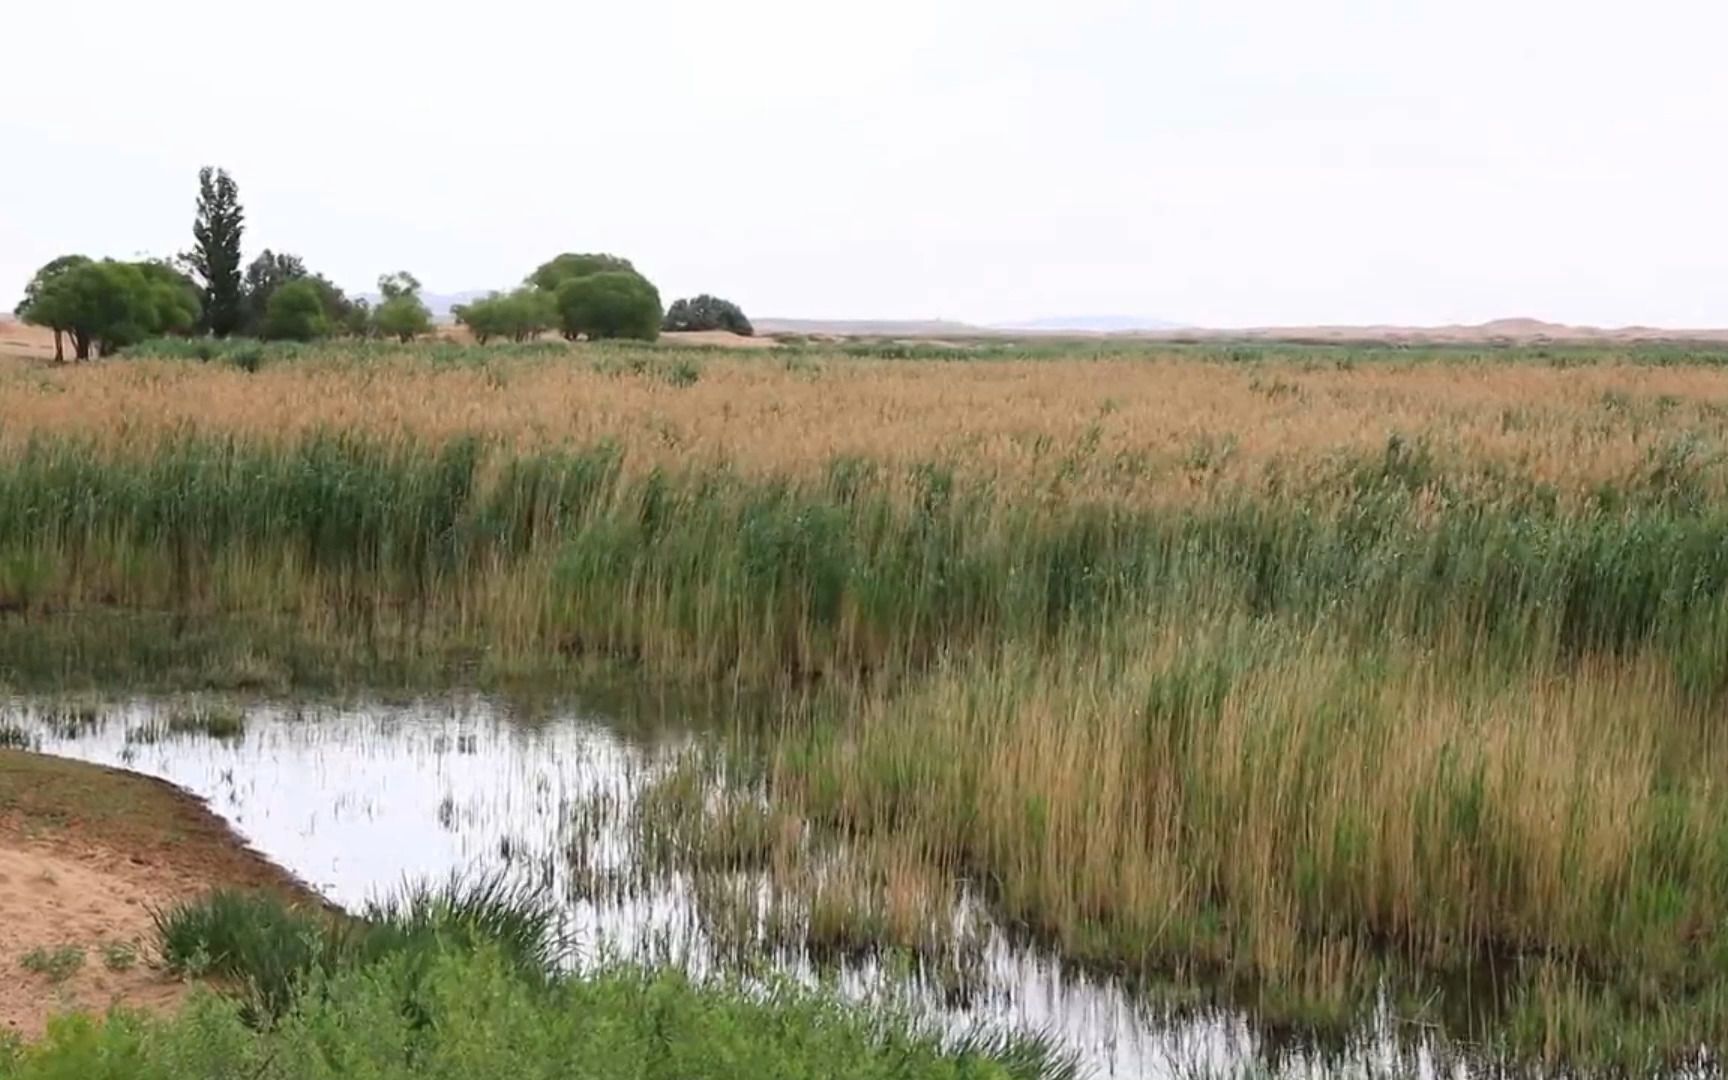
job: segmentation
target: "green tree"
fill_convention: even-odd
[[[722,330],[745,336],[754,336],[753,326],[738,305],[730,301],[702,293],[694,298],[676,300],[668,310],[662,325],[664,331],[705,331]]]
[[[630,338],[651,341],[657,338],[663,316],[658,291],[641,275],[628,271],[604,271],[565,280],[556,290],[560,329],[566,337],[573,340],[579,335],[595,340],[614,338]]]
[[[238,200],[237,186],[225,170],[204,167],[199,174],[200,190],[194,227],[195,247],[182,258],[201,281],[204,293],[204,324],[209,331],[220,338],[242,329],[246,319],[241,264],[241,240],[244,228],[244,212]]]
[[[132,264],[137,267],[146,282],[152,313],[147,329],[149,333],[184,335],[192,333],[200,322],[202,294],[196,283],[186,274],[168,262],[160,260],[149,260]]]
[[[379,333],[397,338],[404,344],[417,336],[429,332],[432,326],[431,314],[419,297],[420,282],[406,271],[382,276],[379,280],[379,290],[383,298],[372,312],[372,323]]]
[[[287,281],[272,291],[261,327],[261,336],[269,340],[312,341],[329,333],[331,324],[325,308],[325,299],[316,282],[306,276]]]
[[[452,312],[458,322],[468,327],[479,343],[484,344],[494,337],[506,337],[515,342],[531,340],[558,322],[555,303],[551,294],[525,287],[506,294],[494,292],[483,298],[453,308]]]
[[[319,292],[324,312],[331,332],[342,332],[362,336],[367,333],[370,319],[370,309],[363,299],[350,298],[343,290],[321,274],[314,274],[307,278]]]
[[[375,330],[374,313],[370,304],[365,298],[357,298],[350,300],[344,297],[345,306],[340,317],[340,325],[348,335],[356,337],[367,337]]]
[[[23,298],[14,313],[27,324],[49,327],[54,333],[56,363],[64,362],[63,340],[71,325],[66,320],[66,310],[51,299],[45,305],[43,297],[51,294],[56,281],[68,272],[93,261],[82,255],[65,255],[53,260],[41,267],[26,288]]]
[[[634,272],[634,268],[628,259],[602,253],[563,253],[538,267],[528,278],[526,283],[552,293],[565,281],[584,276],[607,272]]]
[[[380,293],[384,301],[409,296],[417,297],[423,285],[415,276],[406,271],[400,271],[381,276],[378,282]]]
[[[154,334],[187,330],[196,322],[197,308],[183,277],[159,263],[125,263],[108,260],[97,262],[85,260],[57,273],[36,296],[29,309],[31,322],[59,328],[71,338],[76,360],[88,359],[93,352],[100,357]]]
[[[468,328],[478,344],[485,345],[492,337],[503,335],[506,296],[497,292],[491,292],[488,296],[451,307],[451,312],[456,322]]]
[[[266,249],[247,266],[244,276],[245,302],[248,314],[246,324],[248,331],[261,336],[271,300],[276,290],[288,283],[308,276],[308,271],[301,257],[286,253],[278,254]]]

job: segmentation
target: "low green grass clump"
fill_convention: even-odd
[[[369,907],[358,919],[292,906],[271,895],[220,893],[157,914],[162,952],[171,971],[214,976],[242,991],[236,998],[204,996],[171,1021],[114,1013],[103,1020],[78,1015],[54,1022],[44,1041],[0,1057],[2,1080],[122,1077],[205,1080],[238,1076],[280,1080],[337,1076],[395,1077],[707,1078],[814,1077],[1067,1080],[1074,1067],[1040,1040],[989,1036],[948,1038],[895,1011],[864,1011],[825,995],[781,985],[762,987],[698,982],[683,974],[620,966],[576,971],[554,910],[539,894],[493,880],[417,888]]]
[[[135,942],[108,942],[101,947],[104,965],[109,971],[120,973],[128,971],[135,967],[139,960],[139,951]]]
[[[311,1080],[342,1076],[389,1080],[513,1078],[524,1080],[690,1080],[756,1080],[767,1077],[822,1077],[837,1080],[1006,1080],[1069,1077],[1074,1071],[1037,1046],[1001,1040],[949,1041],[899,1016],[866,1014],[825,996],[781,988],[755,993],[733,986],[698,984],[679,974],[615,967],[539,985],[523,979],[516,964],[492,946],[469,952],[442,948],[422,959],[400,954],[324,976],[271,1027],[257,1029],[234,1002],[204,995],[171,1021],[117,1012],[104,1019],[76,1015],[55,1021],[41,1042],[0,1055],[0,1078],[7,1080]],[[417,1006],[412,1012],[401,1006],[410,996]]]
[[[309,980],[328,977],[343,968],[374,962],[386,956],[426,956],[452,948],[470,951],[483,944],[495,949],[527,981],[542,981],[567,961],[570,942],[559,932],[557,912],[538,894],[493,877],[472,883],[454,879],[439,887],[416,886],[395,897],[368,905],[358,918],[284,903],[275,895],[223,890],[155,913],[163,957],[170,972],[192,976],[210,975],[234,980],[248,988],[250,1014],[262,1017],[280,1016],[289,1009]]]
[[[45,975],[54,983],[64,982],[84,967],[86,952],[81,946],[69,944],[52,949],[40,947],[31,950],[22,957],[20,963],[25,970],[34,974]]]

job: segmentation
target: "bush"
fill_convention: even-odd
[[[266,302],[261,336],[267,340],[311,341],[330,333],[330,323],[326,312],[324,297],[318,285],[308,278],[298,278],[275,287]]]
[[[662,313],[658,291],[644,277],[629,271],[607,271],[566,280],[557,288],[556,299],[561,332],[571,340],[580,335],[592,340],[630,338],[651,341],[658,337]]]
[[[754,336],[753,326],[739,307],[730,301],[705,294],[693,298],[677,300],[669,307],[661,328],[666,332],[722,330],[745,336]]]

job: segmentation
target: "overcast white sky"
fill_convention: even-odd
[[[248,214],[247,258],[263,247],[295,252],[348,288],[368,288],[380,272],[408,268],[435,291],[508,286],[554,252],[600,250],[627,255],[671,297],[702,290],[732,297],[757,316],[950,318],[987,321],[1070,314],[1129,314],[1211,325],[1336,322],[1436,323],[1521,315],[1599,324],[1728,325],[1728,5],[1716,0],[1063,0],[731,0],[239,3],[234,0],[18,0],[0,5],[0,307],[10,308],[35,266],[58,254],[170,254],[188,245],[198,165],[222,164],[236,176]]]

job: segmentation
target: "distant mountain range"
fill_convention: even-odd
[[[945,335],[968,336],[984,332],[982,328],[959,322],[944,320],[917,320],[821,319],[768,317],[752,319],[758,333],[794,333],[842,336],[875,336],[940,337]]]
[[[1069,333],[1102,334],[1159,332],[1183,329],[1185,325],[1154,318],[1120,315],[1096,315],[1092,316],[1059,316],[990,324],[973,324],[945,319],[911,320],[764,318],[755,320],[756,329],[764,333],[798,333],[843,336],[894,336],[909,337],[978,336],[1004,332],[1025,333]],[[422,292],[421,297],[437,321],[451,321],[451,308],[488,295],[492,290],[473,289],[446,293]],[[370,292],[359,294],[374,306],[380,299],[379,293]]]
[[[1030,334],[1106,334],[1160,332],[1182,329],[1182,325],[1159,319],[1135,316],[1062,316],[984,325],[939,319],[927,320],[810,319],[769,317],[754,320],[758,330],[765,333],[799,333],[844,336],[854,335],[916,337],[975,337],[1009,333]]]
[[[1128,315],[1096,315],[1092,316],[1059,316],[992,324],[991,329],[1022,331],[1112,333],[1124,333],[1140,331],[1160,331],[1182,329],[1184,325],[1160,319]]]
[[[753,320],[759,335],[796,334],[820,336],[931,339],[1001,338],[1014,336],[1107,335],[1158,340],[1431,343],[1467,343],[1575,341],[1728,340],[1728,329],[1671,329],[1637,326],[1607,328],[1558,324],[1530,318],[1503,318],[1479,324],[1432,326],[1382,325],[1311,325],[1211,328],[1134,315],[1094,315],[1090,316],[1054,316],[982,325],[942,319],[912,320],[778,318],[764,316]],[[422,298],[437,321],[450,323],[452,307],[483,297],[493,290],[474,289],[444,293],[422,292]],[[380,300],[377,293],[360,294],[375,305]]]

